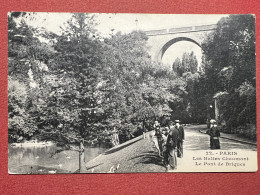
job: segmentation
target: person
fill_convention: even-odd
[[[210,120],[207,118],[206,120],[207,128],[210,128]]]
[[[112,134],[110,136],[111,142],[114,148],[115,145],[116,147],[115,135],[114,137],[114,132],[112,132]],[[93,145],[93,141],[92,144],[90,145]]]
[[[119,145],[120,144],[119,139],[118,131],[115,130],[114,137],[116,145]]]
[[[210,120],[211,125],[210,126],[210,130],[206,132],[210,135],[210,148],[213,149],[220,149],[220,141],[219,143],[220,132],[218,128],[215,120],[213,119]]]
[[[146,129],[144,121],[143,121],[142,125],[143,139],[146,139]]]
[[[117,130],[115,128],[115,126],[111,134],[111,142],[113,146],[115,146],[119,145],[119,139]]]
[[[166,161],[168,160],[164,160],[167,158],[167,144],[166,146],[167,142],[167,138],[169,133],[169,129],[168,127],[164,127],[162,130],[162,157],[163,155],[162,163],[163,161],[164,165],[166,165],[165,162]]]
[[[177,159],[176,154],[177,144],[179,137],[179,132],[175,127],[173,122],[171,121],[169,124],[169,128],[170,130],[167,138],[166,145],[166,152],[165,159],[164,159],[166,167],[166,171],[174,170],[177,169]]]
[[[99,149],[101,146],[102,142],[102,138],[103,137],[99,136],[97,138]]]
[[[157,140],[157,143],[155,144],[158,150],[159,154],[159,156],[162,156],[162,149],[163,151],[162,146],[163,139],[162,137],[162,133],[160,129],[160,123],[157,121],[156,120],[154,124],[155,136]]]
[[[179,120],[175,120],[176,125],[175,126],[175,127],[179,133],[179,138],[177,144],[177,157],[182,158],[183,156],[183,146],[184,134],[184,130],[182,126],[181,127],[180,122]]]
[[[210,130],[213,126],[213,124],[215,120],[214,119],[210,119],[212,120],[209,120],[209,126],[208,127],[209,129],[206,133],[210,135]],[[212,141],[213,137],[211,135],[210,137],[210,148],[214,147],[213,146],[213,139]]]

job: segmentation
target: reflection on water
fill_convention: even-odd
[[[57,153],[57,149],[56,145],[40,147],[34,147],[36,146],[28,147],[13,147],[8,144],[8,168],[10,173],[20,173],[24,174],[37,173],[39,172],[29,172],[33,167],[37,167],[38,170],[43,171],[43,169],[38,167],[44,167],[48,170],[58,170],[57,173],[64,173],[75,172],[79,167],[79,154],[77,151],[73,151],[67,150]],[[95,148],[85,147],[85,158],[86,162],[91,160],[108,149],[105,148]],[[45,171],[46,174],[49,171]]]

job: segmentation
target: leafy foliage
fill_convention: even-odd
[[[198,66],[198,62],[195,55],[192,50],[192,52],[190,53],[183,53],[182,60],[181,60],[178,58],[177,57],[172,66],[173,71],[177,73],[177,75],[181,77],[185,72],[191,72],[193,74],[197,72]]]
[[[206,65],[205,68],[205,78],[206,82],[205,88],[206,90],[204,94],[210,94],[210,96],[220,92],[227,92],[228,95],[220,96],[218,97],[220,109],[220,121],[226,123],[228,131],[232,131],[239,126],[247,123],[256,124],[256,117],[255,68],[255,19],[253,15],[231,15],[222,19],[218,22],[216,31],[209,36],[202,46]]]
[[[8,16],[8,53],[9,82],[8,91],[9,137],[11,141],[20,141],[33,138],[46,139],[52,139],[62,142],[76,142],[83,139],[90,144],[102,143],[110,145],[111,135],[117,132],[121,143],[139,134],[143,128],[151,130],[154,119],[166,124],[168,119],[179,119],[185,123],[194,122],[204,122],[210,110],[208,106],[213,103],[213,96],[218,92],[227,92],[221,98],[221,117],[227,121],[228,126],[235,127],[244,123],[255,123],[255,66],[254,19],[250,16],[231,16],[219,22],[216,32],[210,35],[201,46],[204,52],[202,72],[198,72],[198,63],[194,53],[184,53],[182,59],[177,58],[173,65],[172,70],[168,68],[151,61],[146,43],[148,38],[142,31],[136,31],[126,34],[118,33],[103,40],[95,29],[96,23],[94,14],[73,14],[72,18],[67,22],[60,35],[49,32],[29,26],[23,18],[27,17],[26,13],[18,13],[14,12]]]

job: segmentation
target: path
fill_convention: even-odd
[[[184,148],[187,150],[205,150],[209,149],[209,136],[206,134],[201,133],[199,132],[200,130],[205,131],[206,127],[206,125],[198,125],[194,126],[191,126],[185,127],[185,134],[186,136],[184,144]],[[229,137],[234,139],[235,140],[231,140],[220,138],[221,148],[223,150],[236,149],[245,150],[256,151],[256,146],[253,146],[250,144],[243,143],[239,141],[235,141],[236,137],[236,135],[229,135]],[[222,132],[221,135],[223,134]]]
[[[87,163],[88,172],[99,173],[107,173],[112,166],[116,167],[119,163],[119,167],[116,173],[138,172],[165,172],[165,167],[163,166],[162,159],[159,157],[158,152],[154,144],[154,137],[152,136],[152,132],[149,132],[146,140],[141,136],[138,137],[116,147],[112,148],[103,154],[92,160]],[[178,158],[178,168],[177,172],[185,172],[189,171],[190,163],[192,156],[202,153],[206,151],[210,151],[209,144],[209,136],[198,131],[206,127],[205,125],[196,125],[185,127],[184,155],[185,156],[181,159]],[[224,139],[220,138],[221,146],[221,150],[231,150],[231,151],[235,149],[241,152],[252,153],[256,156],[256,146],[239,142],[232,140]],[[199,169],[195,171],[200,171]]]

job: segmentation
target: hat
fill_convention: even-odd
[[[215,119],[211,119],[210,122],[212,124],[216,123],[216,120]]]
[[[175,120],[175,123],[180,123],[182,121],[178,120]]]

